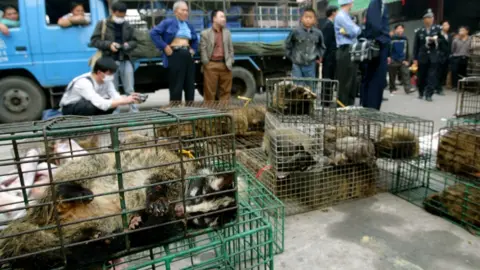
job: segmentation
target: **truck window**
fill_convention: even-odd
[[[46,12],[46,25],[59,25],[63,27],[68,27],[78,25],[87,25],[91,23],[91,19],[90,10],[89,0],[77,0],[73,1],[57,0],[45,0]]]
[[[0,5],[1,14],[0,19],[0,32],[4,34],[5,35],[9,35],[9,29],[16,28],[20,27],[20,20],[18,8],[18,0],[7,0],[2,2]]]

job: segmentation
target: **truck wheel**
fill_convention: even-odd
[[[24,77],[8,77],[0,80],[0,122],[9,123],[23,121],[31,121],[40,119],[43,111],[46,107],[46,98],[44,92],[36,83],[29,79]]]
[[[237,98],[237,96],[242,96],[250,98],[253,98],[257,90],[255,78],[252,73],[248,70],[242,67],[233,67],[232,71],[232,75],[233,79],[232,88],[231,92],[232,98]]]

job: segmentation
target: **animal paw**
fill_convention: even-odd
[[[130,221],[129,228],[130,230],[134,230],[134,229],[138,228],[138,227],[142,221],[142,220],[141,216],[136,216],[132,217]]]
[[[154,216],[161,216],[165,215],[168,211],[169,203],[167,199],[168,198],[162,197],[160,198],[155,199],[157,200],[147,202],[147,206],[146,209],[147,213],[148,213]]]

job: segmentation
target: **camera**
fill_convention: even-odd
[[[141,103],[143,103],[148,99],[148,95],[146,94],[139,94],[138,96]]]

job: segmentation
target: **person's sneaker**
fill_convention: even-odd
[[[424,97],[419,95],[418,98],[419,99],[423,100],[424,98]]]
[[[426,97],[426,101],[431,102],[433,101],[432,97]]]

